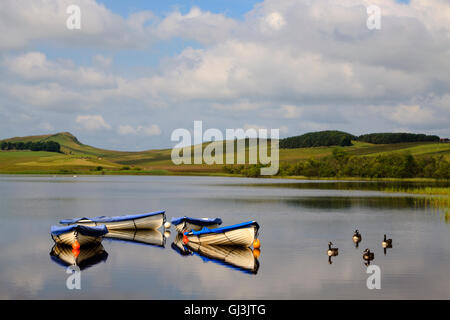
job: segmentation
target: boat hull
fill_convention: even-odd
[[[124,230],[135,229],[158,229],[164,224],[165,220],[165,213],[160,213],[160,214],[148,216],[140,218],[129,220],[110,222],[95,222],[88,220],[80,220],[75,223],[86,226],[93,226],[104,225],[110,230],[121,230],[126,229]]]
[[[188,242],[186,246],[191,250],[197,253],[202,256],[222,262],[226,264],[237,268],[244,271],[256,274],[259,268],[259,264],[258,260],[254,257],[253,252],[250,248],[246,247],[238,246],[227,246],[205,245],[201,245],[196,243]]]
[[[56,242],[54,243],[70,246],[72,246],[77,240],[81,247],[82,246],[92,245],[99,244],[103,240],[103,236],[94,236],[84,235],[74,230],[58,235],[51,235],[53,240]]]
[[[156,230],[134,230],[110,230],[104,237],[109,239],[125,241],[151,245],[164,247],[165,243],[165,237],[160,231]]]
[[[248,226],[250,227],[241,228],[223,232],[219,233],[211,233],[196,235],[186,235],[187,239],[191,242],[196,243],[203,245],[231,245],[250,247],[253,243],[256,237],[257,232],[257,228],[254,226]]]
[[[92,266],[101,262],[106,262],[108,255],[103,246],[100,244],[92,246],[88,246],[80,249],[78,253],[74,253],[71,247],[65,246],[66,245],[55,244],[50,253],[50,255],[55,262],[61,265],[68,266],[78,266],[82,270]]]

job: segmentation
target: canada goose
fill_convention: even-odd
[[[386,239],[386,234],[384,234],[384,239],[382,243],[382,247],[385,248],[391,248],[392,246],[392,239]]]
[[[363,251],[363,259],[367,261],[370,261],[374,259],[374,253],[370,251],[370,248],[369,250],[368,248]]]
[[[355,230],[354,234],[352,238],[352,239],[355,244],[356,248],[358,248],[358,245],[362,238],[360,232],[359,234],[359,230]]]
[[[328,245],[328,250],[327,252],[328,256],[337,256],[338,254],[338,248],[332,248],[331,245],[332,247],[332,242],[329,242]]]

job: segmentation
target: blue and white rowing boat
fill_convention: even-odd
[[[171,218],[171,223],[180,234],[186,231],[192,231],[190,230],[198,231],[205,227],[210,228],[216,228],[223,223],[220,218],[193,218],[184,216],[182,217]]]
[[[184,234],[189,242],[197,243],[203,245],[235,245],[249,247],[252,245],[258,234],[259,226],[255,220],[224,227],[210,229],[205,227],[199,231],[195,231],[185,232]]]
[[[97,244],[101,242],[104,235],[108,233],[107,227],[103,225],[101,226],[95,226],[93,227],[80,225],[74,224],[76,225],[64,226],[65,227],[57,226],[52,226],[50,234],[52,238],[57,244],[61,244],[71,246],[78,242],[79,246]]]
[[[200,256],[205,263],[211,261],[217,264],[225,266],[232,269],[241,271],[245,273],[256,274],[259,268],[259,263],[253,252],[250,248],[241,246],[211,245],[199,245],[201,244],[191,242],[183,243],[183,236],[179,233],[175,238],[171,246],[177,253],[184,257],[195,255]]]
[[[70,225],[75,224],[88,226],[92,226],[105,225],[109,230],[130,229],[157,229],[161,227],[166,220],[165,211],[158,211],[154,212],[139,214],[108,217],[109,216],[100,216],[92,218],[85,218],[65,219],[60,221],[61,224]]]

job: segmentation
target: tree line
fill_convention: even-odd
[[[409,133],[373,133],[371,134],[367,134],[359,136],[357,140],[361,141],[376,144],[390,144],[395,143],[416,142],[439,142],[441,137],[434,135],[417,134]]]
[[[304,148],[308,147],[331,146],[352,146],[352,140],[356,140],[357,137],[345,132],[339,131],[320,131],[318,132],[312,132],[308,133],[298,136],[290,137],[280,140],[279,145],[280,148]]]
[[[301,148],[327,146],[352,146],[352,140],[367,142],[374,144],[387,144],[413,142],[440,142],[440,136],[431,135],[408,133],[374,133],[355,136],[349,133],[340,131],[320,131],[318,132],[312,132],[297,136],[280,139],[279,148]]]
[[[443,156],[437,156],[415,157],[410,154],[392,154],[373,156],[356,156],[350,155],[343,150],[335,149],[332,155],[319,159],[312,159],[301,161],[294,163],[280,163],[280,167],[278,175],[283,176],[327,177],[352,177],[375,178],[423,178],[450,179],[450,162],[446,160]],[[239,174],[250,177],[258,177],[260,173],[261,164],[255,165],[225,166],[224,171],[228,173]]]
[[[22,150],[41,151],[56,152],[60,152],[60,145],[58,142],[52,141],[22,142],[9,142],[3,141],[0,145],[1,150]]]

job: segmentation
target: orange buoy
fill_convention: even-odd
[[[79,249],[80,249],[80,245],[78,241],[76,239],[75,242],[72,244],[72,248],[76,250]]]
[[[254,258],[258,259],[260,255],[260,251],[259,249],[255,249],[254,248],[253,253]]]
[[[187,236],[185,235],[183,235],[183,243],[186,244],[190,241],[189,240]]]
[[[260,241],[259,239],[255,239],[253,243],[253,247],[256,249],[259,249],[260,247]]]

